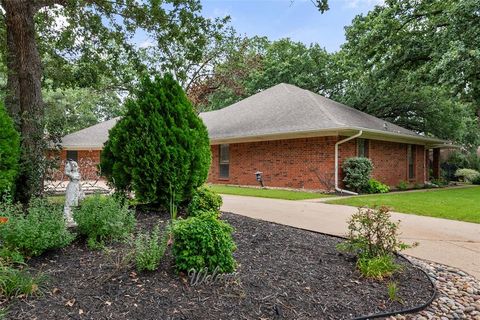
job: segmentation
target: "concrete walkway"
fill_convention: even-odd
[[[392,218],[400,221],[401,239],[408,243],[419,242],[420,246],[405,251],[404,253],[420,258],[456,267],[465,271],[480,279],[480,225],[472,223],[398,213],[392,213]],[[227,195],[221,195],[224,201],[222,211],[234,213],[254,218],[336,235],[345,235],[347,231],[346,221],[357,209],[349,206],[325,204],[317,200],[295,201]]]

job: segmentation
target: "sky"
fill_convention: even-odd
[[[341,44],[345,42],[344,27],[350,24],[353,18],[357,15],[372,10],[374,6],[383,2],[382,0],[329,0],[330,10],[323,14],[320,13],[310,0],[202,0],[203,15],[210,18],[230,16],[232,25],[239,34],[250,36],[258,35],[265,36],[272,40],[288,37],[295,41],[299,41],[308,45],[312,43],[318,43],[328,51],[333,52],[339,50]]]

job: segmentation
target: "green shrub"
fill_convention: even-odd
[[[160,233],[157,225],[151,233],[141,233],[136,237],[135,242],[135,255],[136,267],[139,272],[144,270],[153,271],[157,269],[164,254],[166,249],[167,243],[167,238],[160,238]]]
[[[132,233],[136,222],[133,213],[128,208],[126,204],[122,204],[113,197],[109,196],[95,195],[85,199],[78,208],[74,208],[74,219],[78,225],[78,232],[87,237],[87,243],[89,247],[93,249],[102,247],[106,241],[113,241],[125,239]]]
[[[400,269],[400,266],[394,262],[394,257],[391,255],[381,255],[383,256],[371,257],[373,258],[365,257],[360,257],[357,261],[357,267],[364,277],[377,279],[381,280],[386,277],[390,277],[394,272]]]
[[[118,190],[133,190],[140,203],[160,204],[167,209],[173,196],[176,205],[191,198],[194,190],[202,185],[206,180],[211,160],[211,154],[207,129],[195,111],[182,89],[170,74],[162,78],[156,77],[153,81],[146,77],[141,82],[140,89],[136,94],[136,98],[127,100],[126,105],[126,115],[110,130],[109,138],[101,154],[101,166],[102,172],[114,186]]]
[[[13,268],[9,266],[0,266],[0,296],[5,298],[16,297],[21,295],[28,296],[33,295],[39,293],[39,289],[46,279],[40,275],[34,276],[30,275],[26,270],[20,270]]]
[[[400,181],[396,187],[398,190],[403,191],[407,190],[409,186],[408,183],[409,182],[404,181]]]
[[[348,222],[348,229],[347,240],[339,248],[356,254],[362,257],[370,258],[388,255],[408,248],[409,246],[398,239],[399,231],[399,222],[395,222],[391,221],[391,217],[387,207],[382,207],[377,209],[363,208],[359,208],[358,212],[352,215]]]
[[[14,205],[10,203],[5,203],[1,206],[0,211],[9,220],[5,223],[0,225],[0,238],[6,248],[13,252],[19,252],[24,255],[29,256],[37,256],[48,250],[65,247],[73,241],[74,237],[67,229],[63,216],[63,211],[61,206],[51,204],[45,199],[38,198],[32,199],[25,214],[19,205]]]
[[[0,195],[5,192],[12,192],[14,183],[18,172],[18,164],[20,153],[20,138],[18,133],[15,129],[13,121],[7,113],[2,102],[0,102],[0,176]]]
[[[480,175],[478,175],[478,176],[471,180],[471,183],[475,185],[480,185]]]
[[[480,176],[480,174],[478,171],[471,169],[458,169],[455,173],[455,177],[460,178],[465,182],[471,182],[476,179]]]
[[[345,160],[342,165],[342,168],[345,176],[343,180],[345,183],[346,187],[357,192],[362,192],[368,190],[369,185],[369,181],[373,168],[372,162],[368,158],[360,157],[353,157]]]
[[[174,245],[173,243],[172,251],[175,261],[176,267],[178,271],[190,271],[192,268],[198,271],[208,268],[208,272],[213,272],[216,267],[219,273],[229,273],[235,270],[236,264],[233,256],[233,252],[236,248],[235,244],[232,237],[233,228],[227,223],[207,215],[208,216],[193,217],[183,220],[178,220],[174,222],[173,229]]]
[[[390,190],[389,186],[386,185],[372,178],[368,181],[368,187],[367,192],[370,193],[374,194],[377,193],[388,193]]]
[[[197,215],[198,212],[219,212],[222,204],[222,197],[212,190],[205,186],[202,186],[195,191],[191,201],[188,207],[188,215],[191,216]]]

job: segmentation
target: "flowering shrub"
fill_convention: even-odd
[[[476,178],[480,176],[480,174],[478,171],[471,169],[458,169],[455,173],[455,177],[460,178],[465,182],[473,182],[471,181],[478,179]]]

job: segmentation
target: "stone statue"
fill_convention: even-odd
[[[68,227],[75,227],[76,224],[73,218],[71,207],[79,206],[79,201],[83,200],[84,196],[81,186],[80,181],[81,177],[78,166],[77,162],[71,159],[68,159],[65,168],[65,175],[69,177],[69,182],[66,189],[66,196],[64,210],[64,217]]]

